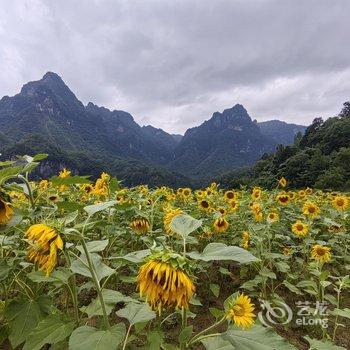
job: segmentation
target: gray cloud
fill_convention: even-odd
[[[309,123],[316,116],[326,117],[337,113],[343,102],[350,99],[350,32],[348,28],[350,5],[349,0],[215,0],[142,1],[90,0],[0,0],[0,96],[16,94],[24,82],[38,79],[48,70],[57,72],[84,103],[90,101],[111,108],[128,110],[140,124],[151,124],[171,132],[180,132],[209,118],[214,111],[227,108],[237,103],[243,103],[253,118],[264,120],[274,118],[299,123]]]

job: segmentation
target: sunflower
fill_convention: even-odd
[[[223,232],[227,231],[228,227],[229,227],[229,223],[227,221],[224,217],[220,217],[215,220],[213,225],[214,227],[215,232],[219,233],[223,233]]]
[[[269,212],[267,216],[267,222],[269,223],[273,223],[279,221],[279,214],[276,212]]]
[[[225,192],[224,195],[225,200],[228,201],[234,200],[236,197],[237,196],[235,192],[231,190],[229,190]]]
[[[59,178],[67,178],[71,176],[71,171],[65,168],[63,170],[59,172]]]
[[[194,284],[189,276],[188,269],[188,262],[181,256],[174,253],[166,253],[163,252],[154,254],[140,267],[137,279],[139,292],[141,297],[145,296],[147,301],[153,309],[161,313],[162,309],[173,307],[187,309],[190,300],[195,292],[195,288]]]
[[[254,187],[252,192],[251,197],[254,200],[259,200],[261,198],[262,192],[261,188],[259,187]]]
[[[293,252],[291,247],[284,247],[283,250],[283,255],[286,256],[290,256],[292,253]]]
[[[199,208],[203,210],[204,211],[210,211],[211,209],[211,207],[208,201],[204,199],[203,199],[199,201],[198,204]]]
[[[71,171],[65,168],[63,170],[59,172],[59,178],[66,179],[64,178],[69,178],[71,175]],[[69,187],[65,185],[61,185],[59,188],[59,191],[62,192],[66,191],[68,188]]]
[[[262,207],[259,203],[255,202],[254,202],[251,207],[251,209],[253,213],[256,220],[256,221],[261,222],[263,219],[263,214]]]
[[[38,185],[40,190],[46,190],[49,186],[50,188],[51,183],[47,180],[41,180]]]
[[[227,214],[227,210],[225,208],[221,207],[216,210],[223,216]]]
[[[288,205],[290,201],[290,196],[286,193],[279,193],[276,197],[277,202],[280,204],[284,206]]]
[[[329,247],[324,246],[317,244],[313,246],[311,250],[311,258],[321,263],[326,263],[330,261],[331,259],[331,252],[330,254],[331,248]]]
[[[299,237],[303,237],[307,235],[309,230],[309,226],[308,225],[304,223],[299,220],[292,225],[292,232]]]
[[[228,203],[231,211],[233,212],[237,211],[237,210],[239,206],[239,204],[237,200],[233,199],[234,200],[230,200]]]
[[[299,190],[298,193],[298,197],[300,198],[304,198],[306,195],[307,194],[305,190]]]
[[[59,198],[57,195],[51,195],[48,197],[49,201],[50,201],[54,203],[58,202]]]
[[[281,177],[278,182],[280,186],[284,188],[284,186],[285,188],[287,184],[287,180],[283,177]]]
[[[99,176],[101,177],[97,179],[95,184],[93,187],[92,194],[98,197],[107,197],[109,193],[109,189],[110,175],[104,172]]]
[[[14,213],[12,207],[11,209],[11,205],[1,198],[0,199],[0,225],[4,225],[8,223],[11,219],[12,218]]]
[[[41,271],[46,272],[47,277],[57,264],[57,251],[63,249],[63,242],[56,230],[50,227],[43,224],[36,224],[31,226],[30,226],[25,235],[30,245],[28,249],[28,259],[39,266]]]
[[[347,197],[343,196],[335,196],[333,200],[332,201],[332,206],[339,211],[343,211],[347,209],[349,205],[349,201]]]
[[[245,231],[242,234],[242,240],[241,247],[245,249],[248,249],[249,248],[249,244],[250,238],[249,232]]]
[[[171,228],[171,224],[173,219],[178,216],[184,213],[183,212],[180,208],[176,208],[178,209],[172,209],[168,210],[164,217],[163,222],[165,230],[168,235],[173,235],[174,233]]]
[[[309,188],[306,188],[305,192],[307,192],[305,193],[309,195],[313,194],[313,189],[308,187]]]
[[[182,191],[182,196],[184,200],[189,200],[191,198],[192,194],[192,192],[190,188],[184,188]]]
[[[93,187],[91,184],[84,184],[82,185],[81,185],[80,189],[87,194],[91,194],[92,193],[94,188]]]
[[[251,327],[254,323],[255,314],[253,313],[255,308],[254,304],[252,303],[250,298],[243,294],[238,294],[237,298],[229,304],[229,308],[225,317],[230,321],[234,322],[235,325],[243,329],[247,329]]]
[[[150,228],[150,224],[148,220],[149,219],[143,218],[136,218],[138,219],[134,219],[130,224],[130,226],[134,232],[141,234],[144,234],[148,232]]]
[[[303,207],[303,214],[312,218],[314,218],[318,216],[320,212],[320,208],[315,204],[311,202],[306,202]]]

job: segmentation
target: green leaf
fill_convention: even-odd
[[[199,228],[202,224],[202,220],[198,220],[186,214],[182,215],[179,215],[174,218],[171,223],[171,229],[179,235],[185,239],[194,231]]]
[[[220,286],[216,284],[210,284],[210,289],[216,298],[217,296],[218,298],[220,291]]]
[[[350,309],[348,308],[340,309],[336,308],[330,312],[334,315],[336,315],[350,319]]]
[[[86,243],[87,248],[90,253],[99,252],[104,250],[107,246],[109,242],[109,240],[107,239],[105,240],[91,241]],[[81,246],[77,246],[77,249],[82,253],[84,253],[83,247]]]
[[[87,178],[90,176],[72,176],[64,178],[61,178],[57,176],[53,176],[50,180],[54,186],[67,185],[78,184],[82,184],[91,183],[91,181]]]
[[[180,344],[185,344],[190,338],[192,334],[193,330],[193,325],[189,325],[183,329],[182,330],[179,335],[178,339]]]
[[[246,250],[242,248],[235,246],[228,246],[222,243],[209,243],[204,249],[202,253],[195,252],[191,252],[187,255],[191,258],[196,260],[209,261],[229,260],[236,261],[243,264],[253,262],[260,261],[256,257]]]
[[[102,292],[103,298],[105,302],[105,305],[108,316],[112,311],[114,307],[117,303],[124,302],[124,303],[129,302],[133,302],[137,303],[138,302],[130,297],[126,296],[125,296],[121,293],[115,290],[103,289]],[[103,315],[102,309],[99,298],[95,298],[87,307],[81,307],[80,310],[84,312],[88,315],[89,318],[96,315]]]
[[[216,307],[211,307],[210,306],[209,311],[216,319],[223,317],[223,316],[225,312],[221,309],[215,308]]]
[[[46,315],[48,311],[48,297],[42,296],[35,300],[14,300],[9,303],[5,309],[5,316],[9,324],[9,339],[13,347],[17,347],[19,345],[24,342],[30,331],[35,328],[40,320]]]
[[[6,178],[13,177],[11,176],[16,176],[21,171],[21,167],[17,166],[15,167],[11,167],[5,168],[0,170],[0,184]]]
[[[66,268],[60,267],[56,269],[49,275],[51,276],[46,276],[45,272],[39,271],[32,271],[26,275],[31,280],[36,283],[48,282],[52,282],[60,284],[68,284],[68,279],[72,276],[72,272]]]
[[[303,337],[309,342],[310,346],[309,350],[347,350],[343,347],[341,347],[334,344],[330,342],[323,342],[319,340],[313,339],[307,336]]]
[[[222,336],[214,336],[216,337],[212,337],[204,339],[201,341],[207,350],[233,350],[237,349],[229,342],[230,341],[224,340]]]
[[[241,330],[233,328],[229,330],[223,334],[223,339],[229,342],[238,350],[291,350],[296,348],[290,344],[284,339],[277,334],[269,328],[265,328],[258,325],[256,325],[251,328],[247,330]]]
[[[129,322],[131,326],[137,323],[150,321],[156,317],[156,315],[154,311],[152,311],[148,304],[144,303],[142,304],[130,303],[126,305],[126,307],[116,312],[116,314],[120,317],[126,318]]]
[[[69,340],[69,350],[116,350],[118,346],[123,340],[125,336],[125,326],[122,322],[110,328],[112,329],[104,331],[88,326],[82,326],[74,330]]]
[[[137,263],[137,264],[143,261],[145,257],[146,257],[151,254],[151,253],[150,249],[144,249],[146,250],[135,251],[127,254],[123,256],[112,256],[111,259],[122,259],[130,262]]]
[[[155,330],[156,331],[149,331],[147,334],[147,339],[148,343],[146,347],[145,346],[145,350],[160,350],[161,348],[161,346],[164,341],[164,336],[163,332]]]
[[[105,202],[93,205],[85,206],[84,209],[90,216],[98,212],[109,208],[116,204],[117,204],[117,202],[116,200],[112,200],[112,201]]]
[[[102,262],[102,257],[99,255],[95,253],[89,253],[90,255],[91,260],[98,279],[100,281],[105,277],[112,275],[116,271]],[[85,255],[86,254],[81,254],[80,259],[83,261],[77,260],[79,259],[74,260],[71,264],[71,270],[75,273],[88,277],[92,277],[91,273],[88,267],[87,259]]]
[[[50,315],[38,323],[38,325],[30,332],[24,345],[23,350],[39,350],[46,344],[55,344],[63,340],[69,336],[72,332],[74,328],[74,321],[67,322],[63,321],[60,317],[60,315]]]
[[[39,154],[38,154],[33,157],[33,161],[40,161],[46,159],[48,156],[49,155],[45,153],[41,153]]]
[[[292,292],[296,294],[301,295],[303,294],[295,285],[287,281],[285,281],[284,280],[283,285],[286,287]]]

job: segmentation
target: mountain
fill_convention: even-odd
[[[84,106],[57,73],[48,72],[40,80],[30,82],[24,85],[19,93],[13,97],[5,96],[0,100],[0,152],[2,159],[19,154],[49,153],[50,157],[42,167],[39,176],[48,176],[65,165],[77,172],[86,173],[96,176],[103,170],[107,170],[121,177],[130,184],[136,184],[138,180],[154,184],[175,184],[194,183],[191,179],[209,178],[227,171],[244,166],[251,165],[265,153],[272,152],[278,143],[289,144],[297,131],[303,131],[301,126],[275,121],[260,123],[253,122],[243,106],[237,105],[220,113],[214,113],[211,119],[196,127],[187,130],[184,136],[170,134],[161,129],[149,125],[141,127],[128,112],[108,109],[90,102]]]
[[[286,146],[280,145],[273,154],[266,155],[253,166],[254,167],[229,172],[216,179],[223,187],[236,187],[240,184],[251,185],[257,185],[269,188],[275,188],[277,179],[283,176],[287,178],[289,184],[289,188],[304,188],[308,187],[348,191],[350,190],[350,102],[345,102],[342,110],[338,116],[331,117],[324,121],[322,118],[316,118],[310,126],[306,129],[305,133],[302,137],[298,137],[293,145]]]
[[[175,159],[169,165],[170,169],[174,169],[188,176],[197,177],[202,177],[206,175],[216,175],[229,170],[247,165],[251,165],[265,153],[273,151],[277,144],[275,141],[262,134],[257,124],[252,121],[245,108],[238,104],[233,107],[225,110],[221,113],[215,112],[211,118],[199,126],[187,130],[184,136],[175,150]]]
[[[116,173],[131,178],[136,174],[142,174],[143,181],[154,183],[154,179],[145,179],[145,174],[153,174],[153,178],[163,180],[158,184],[176,183],[177,177],[182,184],[191,181],[183,176],[158,167],[168,162],[172,155],[176,142],[172,136],[163,132],[163,138],[159,138],[140,127],[129,113],[122,111],[111,111],[105,108],[90,103],[85,107],[57,74],[48,71],[41,80],[28,83],[23,86],[20,93],[12,97],[5,96],[0,101],[0,145],[3,158],[19,154],[41,152],[49,152],[52,171],[66,164],[93,175],[109,167]],[[119,165],[129,170],[130,174],[123,174]],[[169,140],[169,144],[165,146],[164,138]],[[86,166],[92,167],[89,172]]]
[[[271,121],[259,122],[258,125],[262,134],[274,140],[277,144],[290,145],[294,143],[295,136],[300,132],[303,135],[307,127],[302,125],[292,124],[277,120],[269,120]]]

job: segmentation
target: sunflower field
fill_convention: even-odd
[[[276,189],[268,191],[257,187],[223,190],[216,182],[202,189],[160,187],[152,189],[144,185],[131,188],[124,187],[122,182],[103,172],[97,181],[91,181],[88,176],[78,176],[65,169],[51,179],[32,181],[31,174],[47,155],[39,154],[34,157],[26,156],[0,164],[0,348],[32,350],[48,349],[95,350],[137,349],[150,350],[200,349],[217,350],[350,349],[350,303],[350,194],[308,188],[296,190],[289,188],[287,178],[276,179]]]

